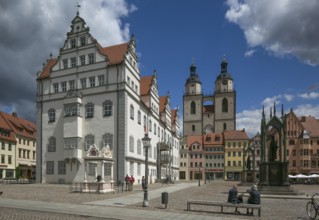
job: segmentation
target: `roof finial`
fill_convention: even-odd
[[[79,16],[79,10],[81,6],[78,1],[77,3],[77,7],[76,5],[77,9],[77,16]]]
[[[226,55],[224,53],[223,57],[223,61],[226,61]]]
[[[156,79],[157,77],[157,73],[155,67],[153,73],[153,74]]]
[[[195,58],[193,56],[192,61],[193,66],[195,63]]]

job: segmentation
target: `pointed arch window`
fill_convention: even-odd
[[[190,109],[191,107],[191,114],[196,114],[196,104],[193,100],[191,103]]]
[[[227,98],[223,98],[222,103],[222,112],[228,112],[228,102]]]
[[[54,137],[50,137],[48,141],[48,152],[56,152],[56,138]]]

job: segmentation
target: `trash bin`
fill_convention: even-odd
[[[165,208],[167,208],[168,200],[168,193],[166,192],[162,192],[162,204],[165,204]]]

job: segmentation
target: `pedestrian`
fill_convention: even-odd
[[[143,175],[142,177],[142,188],[144,192],[145,190],[145,179]]]
[[[124,180],[126,184],[126,192],[128,189],[129,178],[128,174],[127,174],[124,179]]]
[[[233,186],[229,191],[228,195],[228,199],[227,201],[228,203],[237,204],[238,201],[237,200],[238,191],[237,190],[237,185],[233,185]],[[237,209],[237,208],[236,206],[235,213],[240,214],[240,213]]]
[[[257,188],[257,185],[253,185],[250,190],[248,199],[247,203],[250,204],[260,204],[261,200],[260,199],[260,194]],[[248,207],[247,209],[247,213],[245,214],[249,215],[253,215],[253,208],[250,213]]]

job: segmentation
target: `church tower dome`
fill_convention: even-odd
[[[227,69],[228,63],[225,57],[224,57],[221,63],[221,71],[219,75],[217,77],[215,83],[215,93],[224,92],[231,92],[234,90],[233,85],[233,79],[230,73],[229,74]]]
[[[202,94],[202,84],[196,71],[196,67],[194,63],[192,63],[190,67],[190,74],[189,78],[186,81],[185,85],[186,95],[193,95]]]

